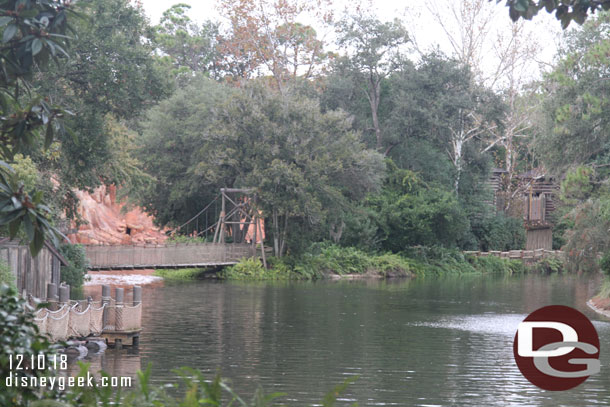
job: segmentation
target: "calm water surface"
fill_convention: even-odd
[[[350,377],[360,376],[342,397],[343,404],[421,406],[610,406],[610,323],[588,309],[584,303],[598,290],[599,279],[590,277],[529,275],[525,276],[475,276],[386,281],[354,281],[274,284],[201,282],[144,289],[143,337],[138,351],[107,351],[98,363],[113,375],[131,375],[152,361],[154,381],[160,384],[178,381],[172,369],[182,366],[197,368],[211,376],[218,370],[230,380],[240,395],[248,397],[261,385],[267,392],[283,392],[289,395],[281,399],[288,405],[311,405],[319,402],[328,390]],[[517,326],[529,312],[549,304],[561,304],[575,307],[593,319],[600,336],[602,372],[574,390],[557,393],[538,390],[522,377],[513,360],[512,343]]]

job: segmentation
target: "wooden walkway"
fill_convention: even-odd
[[[515,250],[503,252],[501,251],[491,251],[487,252],[475,251],[464,251],[464,254],[468,254],[473,255],[479,257],[492,256],[504,258],[515,259],[520,259],[525,261],[536,260],[549,257],[557,257],[562,258],[566,255],[563,251],[555,250],[538,249],[536,250]]]
[[[86,254],[90,264],[89,269],[94,270],[127,269],[169,268],[191,268],[224,266],[236,264],[240,259],[254,256],[257,252],[252,244],[211,243],[191,244],[180,244],[152,245],[147,246],[127,245],[117,246],[85,245]]]

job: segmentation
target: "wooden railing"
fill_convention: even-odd
[[[126,245],[117,246],[85,245],[86,254],[92,270],[107,269],[142,268],[165,268],[188,267],[200,267],[235,264],[242,258],[255,256],[255,247],[250,244],[224,244],[212,243],[190,244],[181,243],[179,244],[172,244],[148,246]]]
[[[558,257],[562,258],[565,254],[564,252],[557,250],[536,249],[538,250],[527,250],[497,251],[482,252],[480,251],[465,251],[464,254],[468,254],[473,255],[479,257],[490,256],[494,256],[504,258],[514,259],[529,260],[535,260],[547,257]]]

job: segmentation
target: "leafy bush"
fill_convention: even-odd
[[[565,232],[565,237],[567,241],[564,250],[567,254],[567,260],[566,267],[571,271],[593,271],[598,270],[599,264],[598,257],[600,253],[604,253],[610,250],[610,234],[607,233],[610,228],[610,194],[605,194],[597,199],[590,199],[574,208],[567,216],[573,221],[573,227]]]
[[[0,378],[0,406],[17,406],[26,405],[29,400],[37,399],[37,389],[26,387],[7,387],[5,379],[12,373],[9,360],[10,355],[23,354],[26,360],[33,355],[54,353],[58,348],[49,343],[47,339],[41,336],[33,320],[33,314],[25,310],[25,301],[19,297],[15,289],[5,284],[0,284],[0,341]],[[29,377],[34,376],[42,377],[48,373],[43,370],[25,370],[20,373]]]
[[[192,281],[197,279],[201,277],[208,269],[192,268],[187,269],[156,269],[154,273],[155,276],[161,277],[165,280],[172,281]]]
[[[380,248],[394,252],[399,252],[408,246],[423,245],[441,245],[447,247],[455,247],[458,241],[464,233],[470,227],[469,222],[454,192],[432,182],[425,182],[413,171],[398,168],[394,163],[388,161],[388,174],[381,193],[367,198],[367,204],[374,216],[378,231],[378,238],[382,243]]]
[[[9,267],[4,261],[0,260],[0,285],[5,284],[13,288],[16,288],[15,283],[15,277]]]
[[[77,289],[82,287],[85,275],[89,266],[84,247],[79,244],[64,244],[60,246],[60,251],[68,263],[68,266],[61,267],[61,280],[72,287]]]
[[[562,259],[553,257],[546,257],[536,262],[533,266],[533,270],[537,272],[544,273],[551,273],[556,272],[554,273],[561,272],[564,268],[564,262]]]
[[[407,259],[396,254],[386,253],[386,254],[375,256],[371,259],[371,266],[372,270],[384,276],[390,277],[407,276],[412,276],[416,270],[416,268],[409,259]]]
[[[506,251],[524,249],[526,240],[525,231],[522,221],[502,214],[483,218],[479,224],[473,225],[473,232],[479,243],[479,247],[481,251]]]
[[[178,235],[174,235],[176,236],[171,236],[167,239],[167,243],[178,243],[199,244],[209,242],[213,239],[213,237],[209,237],[206,241],[205,237],[192,236]]]
[[[494,256],[488,256],[484,257],[475,257],[472,261],[473,266],[478,270],[490,273],[519,274],[527,271],[525,264],[520,260],[507,259]]]
[[[269,269],[265,269],[259,259],[253,258],[244,258],[237,264],[223,270],[220,275],[223,278],[231,280],[284,280],[294,278],[290,270],[284,267],[273,267]]]

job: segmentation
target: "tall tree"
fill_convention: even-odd
[[[194,22],[187,16],[190,6],[180,2],[167,10],[163,14],[159,25],[154,27],[153,38],[154,44],[170,59],[175,75],[183,74],[204,73],[216,78],[220,76],[220,72],[218,46],[220,37],[218,24],[210,21],[200,24]]]
[[[338,44],[343,47],[347,55],[346,61],[354,78],[354,82],[366,95],[370,109],[372,125],[371,129],[375,135],[375,143],[377,150],[387,155],[393,146],[385,141],[380,123],[379,116],[379,109],[381,101],[381,86],[384,79],[402,65],[401,49],[409,40],[406,30],[398,20],[391,22],[382,22],[377,18],[360,13],[341,20],[337,23],[338,37]]]
[[[312,18],[321,23],[325,23],[329,17],[325,7],[327,0],[306,1],[300,0],[277,1],[267,0],[220,0],[220,11],[230,22],[230,33],[224,37],[220,45],[221,52],[225,57],[226,71],[244,79],[260,74],[271,74],[276,87],[283,93],[287,83],[299,76],[308,79],[319,73],[327,57],[322,40],[318,39],[318,35],[312,27],[298,22],[302,18]]]
[[[568,168],[584,164],[591,165],[606,165],[610,157],[610,90],[610,76],[609,72],[610,60],[610,40],[607,34],[610,29],[610,13],[605,13],[583,25],[583,29],[567,35],[567,45],[561,52],[561,59],[555,69],[546,76],[542,89],[544,102],[540,109],[543,120],[540,136],[537,140],[537,150],[548,167],[557,173],[564,173]]]
[[[65,112],[58,106],[54,105],[47,95],[36,93],[32,86],[31,81],[36,66],[46,67],[51,59],[58,59],[59,54],[67,55],[64,49],[69,28],[67,18],[70,13],[69,2],[47,0],[38,2],[6,1],[0,6],[0,24],[3,44],[0,53],[3,68],[0,74],[0,116],[2,120],[0,127],[0,227],[8,227],[9,237],[14,238],[22,227],[25,233],[25,239],[30,245],[31,252],[35,255],[41,250],[46,237],[52,237],[57,245],[55,229],[50,225],[50,209],[44,204],[41,191],[27,190],[24,183],[6,162],[14,160],[16,153],[29,153],[40,145],[44,138],[44,146],[49,147],[53,141],[57,130],[63,131],[63,124],[59,120]]]
[[[379,186],[383,169],[381,155],[366,149],[352,130],[348,119],[343,113],[333,112],[321,113],[317,102],[295,96],[283,96],[267,89],[259,84],[250,85],[244,89],[233,89],[207,81],[199,81],[151,111],[145,129],[143,143],[147,168],[165,178],[178,181],[165,184],[166,191],[160,199],[187,202],[199,188],[216,191],[221,187],[249,187],[255,189],[260,208],[268,219],[276,256],[281,256],[289,247],[293,250],[299,249],[294,243],[314,230],[328,236],[329,223],[340,224],[343,217],[348,216],[351,203]],[[172,202],[159,202],[152,208],[160,210],[165,206],[172,206]],[[175,137],[175,127],[182,128],[180,137]],[[167,157],[160,161],[164,168],[159,168],[158,156]],[[195,200],[195,205],[202,206],[203,202]],[[201,108],[209,114],[202,115]]]
[[[572,21],[576,21],[579,24],[583,24],[589,15],[601,10],[610,10],[610,0],[506,0],[506,5],[509,9],[510,18],[515,22],[520,18],[531,20],[538,12],[544,8],[549,13],[555,12],[555,17],[560,20],[563,28],[567,28]],[[496,4],[502,2],[502,0],[496,0]]]
[[[79,11],[87,17],[76,22],[75,26],[80,35],[71,42],[72,56],[59,65],[46,67],[39,75],[35,85],[55,101],[69,108],[75,114],[66,121],[73,132],[73,136],[60,137],[53,148],[57,155],[54,160],[44,156],[37,156],[37,164],[46,175],[54,178],[62,185],[72,188],[85,189],[94,188],[102,183],[121,183],[124,170],[116,166],[120,152],[116,151],[112,136],[112,122],[117,121],[126,124],[136,118],[141,111],[151,106],[169,93],[170,85],[168,79],[155,63],[153,46],[144,40],[151,30],[142,11],[127,0],[101,0],[93,2],[81,2]],[[74,200],[68,195],[65,203],[75,204]]]

